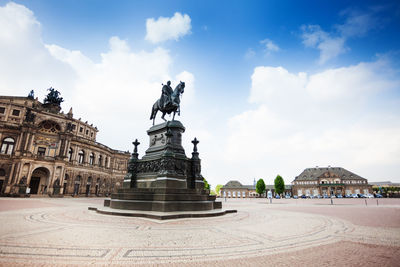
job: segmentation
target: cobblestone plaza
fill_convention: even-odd
[[[115,265],[199,265],[231,266],[235,265],[252,266],[270,265],[281,266],[303,265],[316,266],[340,265],[353,266],[396,266],[400,260],[400,199],[344,199],[335,199],[332,206],[329,199],[291,199],[273,200],[272,205],[265,199],[229,199],[223,203],[225,208],[238,209],[237,213],[211,218],[183,219],[161,221],[148,219],[104,215],[88,210],[88,206],[101,206],[103,199],[87,198],[66,198],[60,199],[42,198],[22,199],[0,198],[0,266],[33,266],[98,265],[102,266]]]

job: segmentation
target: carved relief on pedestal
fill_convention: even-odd
[[[150,146],[151,147],[158,145],[165,145],[166,143],[166,138],[164,134],[162,133],[158,136],[159,135],[155,135],[151,137]]]

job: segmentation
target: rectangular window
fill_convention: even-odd
[[[83,126],[82,128],[81,126],[79,131],[82,133],[83,131]]]
[[[0,114],[4,114],[5,112],[5,108],[4,107],[0,107]]]
[[[86,135],[88,135],[89,131],[87,129],[86,131]]]
[[[42,147],[39,147],[38,150],[38,156],[43,156],[41,157],[45,156],[46,148]]]
[[[20,110],[13,109],[15,110],[12,111],[12,115],[15,116],[19,116],[20,114]]]

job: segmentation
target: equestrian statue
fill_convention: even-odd
[[[168,81],[167,84],[163,84],[161,97],[153,104],[150,120],[153,120],[153,125],[154,125],[157,112],[159,111],[163,112],[161,118],[165,121],[167,120],[164,118],[165,114],[171,114],[173,111],[173,116],[172,120],[174,120],[176,112],[180,117],[180,96],[184,93],[185,83],[181,81],[174,90],[172,90],[170,81]]]

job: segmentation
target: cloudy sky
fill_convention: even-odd
[[[203,176],[214,186],[234,179],[250,185],[254,179],[262,178],[270,185],[278,173],[289,183],[306,168],[318,166],[341,166],[372,181],[389,180],[400,183],[400,4],[396,1],[267,1],[33,1],[18,1],[12,2],[0,0],[0,95],[26,96],[32,88],[42,101],[48,87],[53,87],[60,91],[66,101],[62,105],[64,112],[73,106],[74,116],[99,127],[98,141],[115,149],[132,151],[131,143],[136,137],[141,141],[139,150],[141,157],[148,146],[146,131],[151,125],[149,118],[152,105],[161,94],[161,84],[171,79],[173,88],[181,80],[187,82],[179,119],[186,127],[183,141],[188,157],[192,150],[191,140],[196,136],[200,141],[199,147]]]

